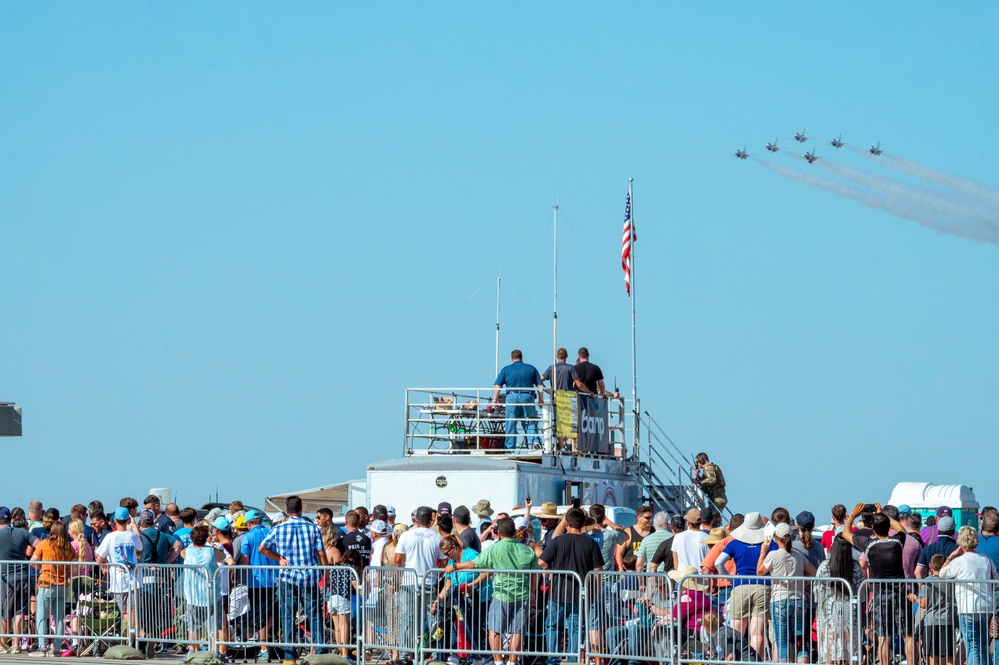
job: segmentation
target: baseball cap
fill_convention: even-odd
[[[257,519],[261,519],[264,517],[263,513],[255,509],[250,509],[245,515],[245,520],[248,522]]]
[[[10,519],[11,515],[11,511],[5,506],[0,506],[0,521],[6,521]]]
[[[692,524],[700,524],[701,520],[701,513],[699,509],[692,508],[686,513],[685,518],[686,521]]]
[[[451,514],[452,508],[450,503],[446,502],[442,502],[438,504],[437,510],[438,514]]]
[[[152,510],[144,509],[138,513],[137,519],[138,523],[143,524],[152,524],[155,520],[155,515]]]
[[[528,522],[525,516],[519,516],[514,519],[515,528],[519,529],[528,527]]]
[[[471,520],[471,514],[468,508],[464,505],[460,505],[453,509],[452,515],[456,518],[464,520]]]
[[[810,511],[802,511],[795,517],[795,523],[800,527],[807,529],[814,528],[815,524],[815,517]]]
[[[898,507],[899,514],[902,518],[911,515],[912,511],[911,507],[907,504],[903,504]]]
[[[396,514],[396,509],[391,505],[385,505],[387,516],[391,517],[395,517],[397,513]]]
[[[715,512],[713,508],[709,506],[701,508],[699,512],[701,523],[710,523],[714,520]]]
[[[234,527],[237,529],[244,530],[248,528],[246,522],[245,515],[240,515],[236,517],[234,523]]]
[[[369,528],[370,532],[379,534],[383,535],[388,533],[389,529],[387,523],[381,519],[373,521]]]
[[[948,515],[942,517],[938,520],[937,527],[939,532],[949,533],[955,531],[955,522],[952,516]]]
[[[380,504],[376,504],[371,511],[372,516],[376,519],[382,519],[388,515],[387,510],[385,505]]]
[[[947,516],[951,516],[952,512],[951,508],[947,506],[941,506],[937,508],[936,514],[938,517]]]
[[[779,537],[784,538],[788,537],[791,533],[791,526],[785,523],[781,523],[776,526],[775,531],[775,536]]]
[[[218,516],[212,523],[213,527],[221,531],[229,530],[230,525],[229,520],[224,516]]]
[[[128,508],[122,507],[118,507],[114,513],[114,519],[117,521],[125,522],[129,521],[130,517],[130,513]]]

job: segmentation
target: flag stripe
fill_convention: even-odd
[[[626,207],[623,231],[622,248],[622,267],[624,271],[625,288],[628,295],[631,296],[631,283],[632,245],[637,239],[637,235],[632,217],[632,211],[631,192],[629,187],[626,203]]]

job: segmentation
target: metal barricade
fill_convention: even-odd
[[[400,652],[415,653],[419,628],[418,615],[420,604],[420,597],[424,595],[423,582],[413,569],[370,566],[364,569],[362,598],[364,598],[362,648],[365,652],[365,662],[376,660],[375,653],[391,652],[391,660],[399,660]]]
[[[582,656],[585,607],[582,582],[577,574],[571,571],[509,570],[474,569],[458,571],[445,575],[442,570],[430,570],[424,578],[425,593],[421,596],[419,638],[420,661],[432,655],[439,661],[449,656],[456,658],[491,659],[493,654],[501,654],[511,663],[528,656],[545,657],[552,660],[578,659]]]
[[[137,618],[134,628],[137,648],[149,655],[173,649],[183,652],[204,646],[214,651],[217,634],[218,605],[222,600],[206,567],[178,564],[157,564],[141,563],[134,569],[133,595]]]
[[[918,580],[864,580],[857,593],[862,608],[857,617],[856,629],[859,644],[868,660],[908,658],[908,662],[928,662],[931,657],[941,661],[949,661],[965,652],[967,665],[983,665],[994,663],[999,642],[992,643],[991,628],[997,609],[996,595],[999,590],[999,581],[986,579],[944,579],[932,576]]]
[[[848,581],[838,578],[812,577],[688,575],[679,580],[674,593],[675,605],[672,611],[677,661],[681,663],[747,663],[763,661],[820,663],[827,664],[850,662],[857,654],[850,628],[854,623],[854,595]]]
[[[671,661],[675,656],[672,610],[675,603],[672,580],[666,574],[604,571],[587,573],[585,582],[587,647],[586,654],[590,657],[626,661]]]
[[[130,602],[131,573],[123,565],[73,561],[50,562],[0,561],[0,604],[4,618],[0,631],[0,644],[7,652],[18,653],[33,651],[51,652],[55,655],[101,655],[108,647],[128,641],[124,616]]]

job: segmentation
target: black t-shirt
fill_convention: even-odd
[[[578,377],[590,391],[596,393],[598,389],[597,382],[604,379],[601,369],[595,364],[586,361],[575,365],[575,367]]]
[[[921,552],[917,564],[928,568],[930,560],[935,554],[942,554],[946,557],[950,555],[953,551],[957,549],[957,544],[955,540],[951,535],[939,534],[937,541],[927,546]]]
[[[658,565],[664,564],[663,570],[658,572],[668,572],[673,570],[673,565],[672,548],[673,538],[668,538],[661,543],[657,548],[651,560],[652,565],[651,570],[654,572],[658,571]]]
[[[176,526],[173,520],[164,513],[154,520],[154,528],[162,533],[173,534],[176,529]]]
[[[869,566],[871,579],[905,579],[905,574],[903,566],[903,548],[907,535],[903,532],[899,532],[883,540],[857,532],[853,534],[855,547],[866,554]]]
[[[359,531],[352,531],[343,536],[341,543],[342,551],[353,550],[357,552],[361,559],[363,567],[370,565],[371,553],[371,542],[370,538]]]
[[[0,530],[0,561],[23,561],[27,559],[27,549],[29,545],[29,535],[26,530],[6,527]],[[28,574],[27,565],[13,565],[5,566],[0,573],[0,581],[12,581],[24,579]]]
[[[481,552],[481,542],[474,529],[468,528],[458,534],[458,535],[465,548],[469,548],[477,552]]]
[[[759,662],[760,659],[746,637],[741,633],[726,625],[720,625],[718,630],[711,638],[711,648],[715,652],[707,657],[720,660],[727,660],[730,655],[734,655],[734,660],[746,662]]]
[[[566,533],[552,539],[539,558],[553,570],[570,571],[575,572],[581,580],[585,580],[586,574],[591,571],[602,568],[604,563],[600,548],[596,541],[584,534]],[[553,598],[558,601],[565,601],[572,597],[566,594],[577,594],[578,590],[575,580],[572,580],[570,587],[566,590],[567,577],[555,575],[553,579]]]
[[[649,534],[645,536],[641,535],[633,526],[628,528],[628,533],[630,536],[630,545],[632,552],[637,555],[637,553],[645,537],[655,532],[655,528],[650,528]],[[668,539],[672,541],[672,538]]]

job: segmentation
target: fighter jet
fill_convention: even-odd
[[[882,150],[880,148],[880,141],[879,143],[878,141],[877,146],[872,146],[869,148],[869,152],[874,156],[878,156],[882,154]]]
[[[815,149],[813,149],[811,153],[805,153],[803,157],[807,160],[809,164],[813,163],[817,160],[817,156],[815,154]]]
[[[803,143],[808,140],[807,139],[804,128],[801,133],[795,133],[793,137],[796,141]]]
[[[766,148],[769,151],[773,153],[777,153],[779,151],[779,147],[777,145],[777,139],[772,143],[767,143]]]
[[[741,150],[737,150],[734,154],[737,158],[745,160],[749,155],[746,151],[746,147],[744,146],[745,147]]]
[[[841,148],[844,144],[841,139],[841,135],[840,133],[839,138],[831,140],[829,144],[836,148]]]

